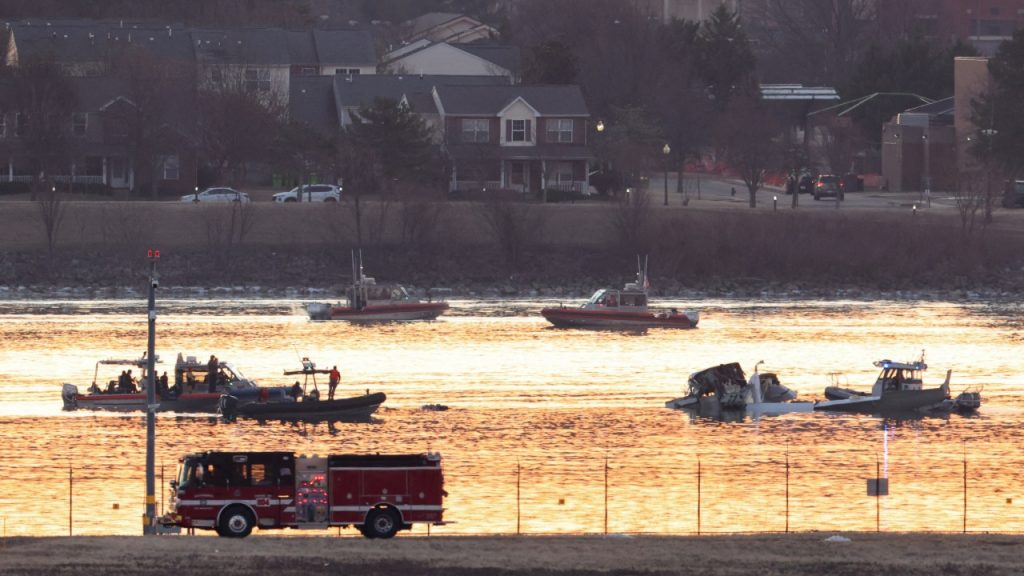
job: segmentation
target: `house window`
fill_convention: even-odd
[[[313,76],[317,75],[317,69],[314,67],[310,67],[302,67],[300,72],[302,76]]]
[[[179,160],[177,155],[171,155],[162,157],[162,179],[175,181],[179,179]]]
[[[76,137],[85,137],[87,130],[87,122],[88,118],[87,113],[74,113],[72,116],[72,134]]]
[[[462,119],[462,142],[473,142],[484,143],[489,142],[489,120],[485,119]]]
[[[211,82],[220,84],[223,80],[223,76],[222,71],[218,68],[214,68],[210,70],[210,74]]]
[[[362,72],[357,68],[335,68],[335,75],[358,75]]]
[[[506,141],[513,142],[531,142],[531,120],[506,120]]]
[[[558,163],[555,168],[555,176],[556,182],[560,185],[570,185],[574,182],[573,175],[573,167],[571,163]]]
[[[547,141],[550,143],[573,143],[573,121],[570,119],[549,119],[546,124],[547,128]]]
[[[252,92],[270,92],[270,71],[266,69],[247,69],[244,73],[244,85],[246,90]]]
[[[0,138],[6,138],[7,133],[6,128],[6,115],[0,111]]]

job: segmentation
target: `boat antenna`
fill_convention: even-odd
[[[758,367],[766,361],[762,360],[759,360],[755,365],[755,369],[754,374],[758,373]]]

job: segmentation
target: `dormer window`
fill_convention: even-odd
[[[506,120],[506,141],[511,142],[530,142],[531,120]]]

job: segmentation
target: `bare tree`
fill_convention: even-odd
[[[131,202],[105,203],[101,211],[99,219],[101,237],[105,246],[110,249],[129,255],[138,253],[141,248],[151,246],[158,221],[155,213],[147,206],[141,203]]]
[[[496,195],[479,204],[479,213],[508,265],[515,269],[522,264],[525,253],[531,244],[539,241],[544,225],[543,213],[534,205],[507,200]]]
[[[220,205],[200,206],[202,213],[201,217],[206,235],[207,247],[212,258],[224,267],[229,267],[233,259],[237,254],[237,250],[245,241],[257,223],[256,207],[253,203],[232,202],[226,205]]]
[[[956,206],[961,224],[961,233],[968,238],[974,234],[977,224],[977,212],[985,206],[987,197],[988,179],[986,172],[993,167],[984,165],[975,169],[963,171],[959,175],[958,193],[956,197]],[[983,219],[981,226],[984,227],[985,223]]]
[[[756,193],[762,185],[766,171],[779,165],[780,145],[777,140],[780,130],[775,117],[769,114],[761,100],[752,94],[733,98],[718,129],[718,144],[723,151],[730,167],[738,173],[748,189],[750,208],[756,207]]]
[[[44,230],[47,241],[48,254],[52,257],[57,237],[64,219],[66,208],[66,204],[52,187],[48,192],[45,192],[43,198],[36,202],[40,222]]]
[[[651,237],[652,213],[649,195],[643,191],[635,190],[630,190],[619,199],[612,208],[610,224],[619,246],[628,254],[645,253],[649,251],[649,245]]]
[[[12,84],[13,132],[24,152],[32,164],[32,177],[31,199],[35,201],[37,193],[50,187],[49,176],[63,169],[69,168],[72,149],[70,138],[71,121],[76,99],[71,83],[67,78],[61,75],[58,64],[50,58],[22,61],[13,72],[14,80]]]

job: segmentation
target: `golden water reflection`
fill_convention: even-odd
[[[703,532],[778,531],[789,530],[962,530],[966,462],[968,531],[1022,531],[1020,482],[1024,377],[1017,352],[1020,307],[1000,303],[885,302],[678,302],[679,307],[704,307],[700,330],[653,330],[645,334],[552,330],[534,314],[542,302],[508,302],[519,314],[505,316],[500,302],[458,302],[456,313],[438,322],[368,327],[308,322],[292,302],[255,300],[217,303],[161,302],[157,343],[165,365],[180,351],[204,358],[212,352],[266,385],[286,382],[281,374],[307,355],[322,365],[338,364],[349,391],[380,390],[389,394],[385,407],[370,423],[304,424],[240,422],[227,425],[211,417],[159,415],[157,457],[168,481],[180,454],[205,449],[293,450],[299,453],[440,451],[445,456],[448,525],[432,533]],[[145,342],[145,315],[139,302],[0,302],[0,438],[9,448],[0,468],[0,514],[10,535],[88,534],[138,533],[144,493],[144,419],[140,416],[60,412],[60,383],[89,386],[96,359],[140,355]],[[873,417],[800,414],[724,423],[662,408],[664,401],[681,394],[688,373],[721,362],[740,361],[749,371],[759,359],[805,399],[820,395],[828,372],[844,372],[850,384],[867,388],[876,376],[872,360],[913,358],[926,349],[932,385],[953,368],[953,390],[983,385],[986,403],[977,418],[955,416],[886,423]],[[890,478],[890,496],[878,500],[866,496],[865,482],[877,469]],[[423,404],[449,405],[446,412],[422,411]]]

